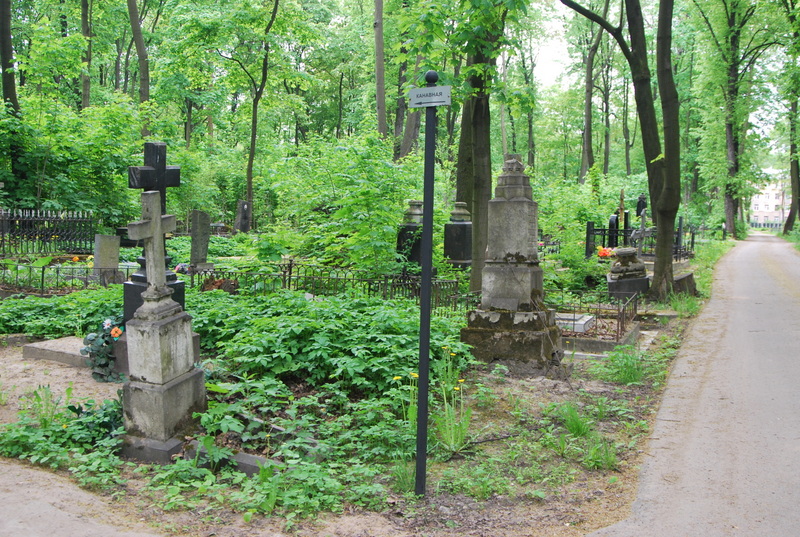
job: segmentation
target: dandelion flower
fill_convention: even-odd
[[[459,386],[457,386],[453,388],[455,391],[460,391],[460,387]]]
[[[450,355],[451,356],[456,356],[456,354],[451,352]]]
[[[393,380],[400,380],[403,378],[400,376],[395,376],[394,375]]]
[[[458,379],[458,383],[464,383],[465,381],[465,379]]]
[[[410,377],[414,378],[418,378],[420,376],[416,373],[413,372],[409,374],[412,376]]]

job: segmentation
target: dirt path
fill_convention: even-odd
[[[630,519],[591,534],[595,536],[784,536],[797,535],[800,527],[800,414],[798,342],[800,338],[800,254],[784,241],[768,235],[755,235],[735,247],[718,263],[711,299],[699,317],[694,320],[675,363],[649,445],[649,455],[642,469],[638,494]]]

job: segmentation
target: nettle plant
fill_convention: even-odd
[[[115,370],[115,357],[113,353],[113,343],[121,337],[123,330],[120,317],[113,319],[109,318],[103,321],[100,331],[87,334],[83,341],[84,345],[80,351],[81,355],[87,356],[87,365],[91,368],[93,379],[102,382],[123,382],[123,375]]]

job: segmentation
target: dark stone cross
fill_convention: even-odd
[[[162,142],[146,142],[144,146],[144,166],[129,166],[129,188],[136,188],[148,191],[158,191],[161,195],[161,214],[166,214],[166,187],[180,187],[180,166],[166,166],[166,144]]]
[[[129,166],[129,187],[142,189],[146,191],[157,191],[160,195],[160,215],[166,215],[166,188],[180,186],[180,166],[166,166],[166,144],[162,142],[145,142],[144,147],[144,166]],[[161,275],[150,274],[155,268],[154,262],[163,268],[166,285],[173,290],[172,299],[182,307],[185,303],[185,283],[177,279],[176,274],[168,269],[171,260],[163,251],[152,259],[146,247],[144,255],[139,258],[141,269],[130,276],[130,281],[124,283],[124,301],[123,322],[131,320],[137,310],[143,303],[142,293],[147,290],[149,281],[148,277],[161,279]],[[132,237],[138,235],[138,231],[134,231]]]

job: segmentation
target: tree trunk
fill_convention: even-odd
[[[579,182],[583,184],[588,171],[594,164],[593,139],[593,105],[594,75],[594,61],[599,48],[603,32],[602,28],[597,27],[587,54],[584,73],[584,124],[582,140],[582,147],[581,166],[579,174]],[[609,1],[606,0],[604,10],[602,17],[606,18]]]
[[[653,280],[650,295],[656,299],[663,301],[672,292],[674,279],[672,259],[675,223],[681,199],[680,118],[680,103],[674,79],[671,57],[672,38],[673,0],[661,0],[659,7],[656,54],[658,87],[662,111],[664,146],[664,160],[662,188],[656,204],[654,205],[658,223],[656,251]]]
[[[376,90],[376,100],[378,131],[381,138],[388,138],[388,128],[386,108],[385,87],[385,69],[384,46],[383,23],[383,0],[375,0],[375,14],[374,25],[375,49],[376,63],[375,68]]]
[[[12,12],[11,7],[11,0],[0,0],[0,69],[2,73],[2,90],[3,102],[17,119],[21,119],[21,110],[17,95],[11,27]],[[24,163],[25,150],[21,140],[22,134],[17,128],[19,121],[13,121],[10,127],[8,148],[11,168],[11,176],[6,179],[3,190],[9,194],[12,201],[21,197],[22,191],[27,182],[27,169]]]
[[[92,58],[92,38],[91,15],[91,5],[89,0],[81,0],[81,22],[82,34],[86,40],[86,49],[84,57],[85,70],[81,75],[81,109],[87,109],[90,105],[90,96],[91,82],[90,73]]]
[[[476,291],[482,289],[482,271],[485,260],[488,237],[488,205],[492,192],[492,179],[489,95],[483,92],[475,96],[472,113],[473,176],[474,186],[472,209],[472,262],[470,276],[470,289]]]
[[[149,101],[149,62],[148,55],[142,32],[138,8],[136,0],[127,0],[127,4],[133,39],[136,49],[139,65],[139,102],[142,103]],[[149,129],[146,123],[142,127],[142,136],[146,137],[150,135]]]
[[[645,36],[645,24],[639,0],[625,0],[628,33],[631,45],[624,39],[623,28],[613,26],[603,18],[571,0],[560,0],[563,4],[601,25],[616,40],[629,64],[632,76],[648,177],[648,185],[653,215],[657,223],[656,256],[653,279],[650,294],[655,300],[664,300],[673,289],[672,250],[675,220],[680,202],[680,162],[679,103],[672,72],[671,55],[673,0],[661,0],[659,7],[656,54],[658,82],[664,125],[664,152],[661,151],[661,139],[654,103],[649,66],[647,60],[647,44]]]
[[[789,119],[790,131],[790,144],[789,148],[791,199],[790,209],[784,224],[783,233],[787,234],[793,230],[794,223],[798,215],[798,198],[800,195],[800,165],[798,165],[797,128],[798,98],[795,94],[790,105]]]

